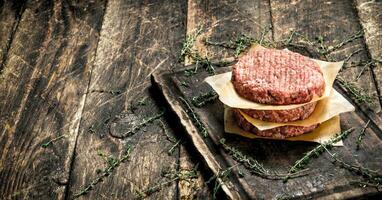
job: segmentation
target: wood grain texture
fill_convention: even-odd
[[[358,13],[359,19],[363,27],[365,34],[365,41],[369,50],[371,58],[377,61],[376,66],[372,69],[378,88],[379,96],[380,94],[379,100],[382,106],[382,98],[381,94],[382,90],[382,45],[382,16],[381,12],[382,8],[382,2],[378,1],[360,0],[356,0],[355,2]],[[382,114],[379,115],[382,116]]]
[[[206,39],[217,42],[226,42],[243,34],[244,34],[254,37],[260,37],[263,30],[267,27],[271,27],[271,20],[269,2],[257,0],[253,1],[249,0],[239,1],[232,1],[228,0],[218,1],[200,1],[188,0],[187,34],[193,34],[200,27],[204,28],[202,34],[198,37],[194,46],[194,49],[199,51],[202,56],[206,56],[212,59],[218,59],[232,57],[233,52],[224,48],[213,46],[206,46],[203,41]],[[266,36],[271,38],[271,35]],[[186,63],[189,64],[190,60]]]
[[[343,59],[353,51],[362,50],[349,60],[355,62],[371,59],[382,61],[381,42],[382,27],[381,2],[376,0],[303,1],[295,0],[244,0],[240,1],[226,0],[219,1],[195,0],[145,0],[141,1],[103,0],[84,1],[40,0],[0,0],[0,199],[72,199],[74,193],[97,176],[97,170],[107,167],[105,160],[97,154],[101,152],[109,156],[118,157],[126,144],[132,144],[133,150],[130,159],[122,164],[82,199],[132,199],[136,190],[143,190],[165,181],[161,174],[169,169],[187,171],[199,163],[197,179],[175,181],[146,199],[211,199],[211,193],[205,183],[210,177],[201,172],[208,171],[206,166],[215,167],[215,172],[237,164],[219,149],[211,153],[206,150],[212,146],[202,144],[202,137],[195,145],[203,148],[211,159],[206,161],[207,165],[202,165],[203,156],[195,156],[201,152],[188,151],[182,143],[171,156],[167,152],[175,143],[169,142],[162,124],[157,120],[139,130],[133,136],[123,139],[117,138],[138,123],[160,111],[164,102],[148,88],[150,75],[159,70],[174,70],[180,67],[177,63],[182,42],[187,34],[193,34],[200,25],[204,28],[194,47],[203,55],[215,59],[231,57],[234,51],[219,47],[206,45],[202,40],[227,41],[243,34],[259,38],[264,27],[273,27],[273,31],[266,36],[269,40],[285,39],[293,29],[307,34],[311,40],[322,34],[327,44],[334,44],[363,28],[365,36],[330,54],[331,59]],[[265,181],[244,170],[245,176],[240,178],[235,170],[233,176],[248,194],[247,198],[275,198],[290,197],[330,199],[361,196],[378,192],[374,189],[347,186],[361,180],[345,170],[327,164],[330,159],[326,154],[310,164],[310,173],[317,177],[294,180],[287,183]],[[356,126],[356,130],[345,142],[346,147],[337,151],[341,157],[355,164],[361,164],[372,169],[380,169],[382,161],[380,156],[382,132],[381,100],[382,82],[382,64],[378,62],[376,67],[367,69],[356,83],[374,97],[374,105],[357,104],[361,110],[340,116],[343,129]],[[313,144],[285,144],[277,142],[254,141],[224,134],[231,143],[275,170],[284,171],[306,151],[313,148]],[[204,79],[197,76],[196,80],[180,79],[166,86],[177,88],[181,91],[170,104],[176,104],[183,125],[196,133],[178,100],[179,95],[189,98],[209,89],[200,82]],[[216,131],[221,133],[222,113],[221,105],[216,102],[196,110],[211,132]],[[168,134],[190,144],[193,139],[186,139],[182,130],[170,126],[177,118],[167,113],[161,119]],[[362,67],[351,67],[347,65],[340,75],[351,82],[362,71]],[[356,150],[354,141],[369,118],[371,119],[360,149]],[[41,145],[63,134],[64,137],[42,149]],[[180,80],[187,80],[195,89],[186,88],[180,84]]]
[[[208,188],[206,184],[206,180],[200,172],[200,171],[204,171],[203,167],[200,162],[195,164],[195,160],[196,160],[194,156],[192,156],[192,153],[187,152],[186,148],[183,144],[180,148],[180,153],[179,151],[180,156],[179,161],[181,170],[191,170],[197,167],[199,174],[198,173],[198,178],[189,180],[181,180],[178,182],[179,194],[178,199],[184,200],[203,199],[210,199],[212,198],[211,193]],[[194,158],[193,160],[190,158]]]
[[[0,1],[0,56],[0,75],[3,67],[3,62],[6,57],[7,54],[14,35],[14,33],[17,28],[18,22],[23,11],[23,6],[25,2],[23,1],[16,1],[7,0],[3,1]]]
[[[90,71],[94,58],[103,11],[103,1],[96,1],[89,3],[79,3],[64,1],[31,1],[27,2],[8,53],[4,62],[4,67],[0,79],[0,183],[0,199],[63,199],[68,180],[70,164],[73,154],[76,137],[90,76]],[[41,145],[60,135],[66,136],[52,143],[46,148],[42,148]]]
[[[168,155],[167,151],[174,144],[167,140],[161,127],[156,121],[135,132],[132,136],[122,139],[118,137],[146,118],[158,113],[161,108],[153,100],[155,96],[151,96],[148,90],[150,74],[157,70],[171,69],[173,64],[177,62],[182,42],[185,35],[185,25],[186,3],[177,0],[169,1],[108,1],[94,67],[91,79],[89,93],[86,101],[76,148],[76,155],[71,176],[70,199],[83,186],[90,183],[97,175],[96,170],[106,168],[104,160],[96,154],[101,151],[118,158],[127,142],[133,146],[131,157],[128,162],[123,163],[86,195],[79,197],[83,199],[134,199],[137,190],[142,191],[166,180],[160,175],[167,169],[178,170],[179,148],[176,148],[173,155]],[[177,199],[177,182],[173,182],[151,195],[147,199]],[[137,106],[138,101],[144,101],[146,105]]]

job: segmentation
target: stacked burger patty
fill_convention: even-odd
[[[283,50],[267,49],[252,51],[241,57],[237,63],[233,66],[232,76],[231,80],[236,91],[240,96],[248,100],[258,103],[274,105],[306,104],[299,107],[288,110],[264,110],[242,109],[234,109],[234,114],[239,126],[246,130],[261,136],[279,138],[283,138],[300,135],[316,128],[318,124],[306,127],[300,126],[283,126],[261,131],[246,120],[242,113],[244,113],[253,118],[264,121],[275,122],[288,122],[306,119],[312,114],[316,106],[316,102],[308,103],[316,96],[320,97],[324,94],[325,86],[325,81],[319,65],[310,59],[299,54]]]

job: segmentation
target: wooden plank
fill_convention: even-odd
[[[107,155],[117,157],[122,154],[125,144],[131,144],[133,148],[129,161],[123,163],[99,184],[95,185],[92,191],[79,198],[86,199],[131,199],[135,197],[137,191],[142,191],[168,180],[162,177],[162,172],[170,169],[177,170],[179,162],[179,147],[175,147],[175,151],[171,156],[167,152],[174,144],[168,141],[159,123],[155,121],[139,129],[127,137],[120,138],[122,134],[149,117],[159,112],[162,107],[154,102],[155,95],[150,94],[148,89],[150,74],[158,70],[171,69],[178,59],[178,53],[185,35],[185,22],[186,6],[185,2],[175,0],[171,1],[119,1],[108,1],[105,15],[90,85],[89,93],[86,101],[76,149],[76,157],[71,176],[69,198],[75,197],[81,189],[97,177],[97,169],[104,169],[107,165],[97,152],[102,151]],[[177,181],[174,181],[150,195],[148,199],[177,199]]]
[[[382,157],[376,149],[382,149],[382,143],[380,142],[382,134],[382,131],[380,130],[374,125],[370,123],[366,127],[367,121],[363,121],[361,117],[358,116],[359,112],[354,113],[347,113],[342,115],[341,122],[342,126],[349,127],[353,126],[359,122],[360,122],[358,127],[356,127],[357,129],[353,134],[349,135],[349,139],[345,141],[346,148],[352,153],[356,159],[358,163],[366,167],[373,169],[379,169],[382,162]],[[360,144],[357,150],[357,144],[356,142],[363,128],[365,127],[365,135]]]
[[[94,58],[103,12],[103,1],[99,1],[79,3],[63,1],[48,1],[44,0],[36,1],[31,0],[27,2],[5,61],[4,67],[0,80],[0,179],[2,183],[0,189],[0,199],[63,199],[68,182],[69,172],[82,111]],[[43,148],[42,145],[59,136],[65,136]]]
[[[23,10],[22,8],[24,3],[24,1],[15,1],[8,0],[4,1],[0,1],[0,28],[1,26],[0,33],[0,75],[3,67],[3,62],[6,57],[8,51],[15,31],[17,27],[19,19],[22,14]]]
[[[272,14],[272,19],[274,27],[274,34],[275,40],[287,39],[293,30],[306,35],[310,41],[314,41],[318,36],[323,36],[325,45],[329,46],[333,46],[343,41],[362,29],[358,18],[357,11],[350,2],[345,0],[333,1],[322,0],[315,2],[271,0]],[[373,123],[377,125],[382,129],[382,119],[378,114],[381,110],[381,106],[379,102],[377,86],[373,74],[371,70],[365,70],[357,80],[357,78],[363,70],[363,66],[352,66],[351,62],[357,63],[362,61],[366,61],[370,60],[366,46],[362,37],[346,44],[341,48],[330,53],[328,57],[334,60],[344,60],[353,52],[359,51],[350,58],[338,75],[349,82],[355,82],[358,87],[366,91],[373,99],[371,104],[362,103],[358,102],[357,104],[366,115],[372,119]],[[314,57],[322,57],[316,53],[309,50],[307,53]],[[305,51],[300,53],[307,54]],[[339,84],[339,88],[343,88]]]
[[[381,50],[382,42],[382,15],[379,13],[382,8],[382,2],[375,1],[361,0],[356,0],[355,2],[359,17],[365,33],[365,41],[369,50],[371,58],[377,61],[376,66],[372,68],[373,74],[374,72],[374,77],[377,83],[378,88],[379,100],[382,106],[382,98],[381,94],[382,90],[382,48]]]
[[[203,174],[198,174],[198,178],[190,180],[180,180],[178,184],[179,192],[178,200],[179,199],[185,200],[200,199],[212,199],[212,195],[209,190],[205,182],[207,182],[206,181],[202,175]],[[191,156],[192,154],[188,153],[185,146],[183,144],[180,148],[180,159],[179,161],[180,165],[180,169],[185,170],[190,170],[194,169],[197,165],[199,168],[199,170],[204,168],[201,167],[201,163],[197,162],[195,165],[195,157]],[[194,160],[190,159],[193,158]]]
[[[227,0],[221,1],[200,1],[188,0],[187,34],[194,34],[199,27],[203,27],[203,31],[197,38],[194,47],[195,50],[199,51],[202,56],[206,56],[212,59],[220,59],[230,57],[233,55],[233,51],[228,49],[214,46],[206,46],[204,40],[206,39],[219,42],[226,42],[243,34],[254,37],[260,37],[263,30],[267,27],[271,27],[270,8],[268,1],[262,1],[258,0],[254,1],[247,0],[241,1],[231,1]],[[270,38],[271,34],[266,36]]]
[[[293,142],[269,140],[252,140],[224,133],[223,118],[223,106],[218,100],[199,108],[191,107],[199,118],[202,125],[207,129],[209,134],[206,138],[202,136],[194,120],[187,113],[190,109],[178,97],[182,97],[189,101],[200,93],[212,90],[209,86],[202,82],[208,73],[202,71],[190,77],[186,76],[183,71],[171,73],[154,73],[152,81],[163,93],[173,111],[178,115],[178,119],[185,129],[190,141],[192,141],[199,154],[210,169],[218,176],[218,171],[234,166],[231,174],[222,187],[227,196],[234,199],[261,198],[270,199],[282,196],[298,198],[329,198],[333,196],[337,198],[349,198],[375,194],[379,192],[374,188],[359,188],[357,183],[363,180],[361,177],[357,176],[346,170],[335,166],[331,163],[329,155],[325,154],[316,159],[312,160],[308,167],[307,176],[292,179],[285,183],[280,180],[269,180],[257,176],[233,160],[231,156],[224,152],[219,142],[221,138],[226,138],[226,143],[262,163],[266,168],[279,173],[286,172],[293,163],[302,157],[304,153],[312,149],[316,144],[305,142]],[[376,136],[382,132],[374,127],[372,130],[368,129],[368,138],[363,145],[373,144],[368,148],[356,152],[353,148],[357,134],[345,140],[346,146],[333,148],[332,151],[337,153],[341,159],[357,165],[361,164],[375,170],[381,168],[380,156],[376,155],[382,150],[382,141]],[[342,115],[342,130],[352,127],[356,128],[355,134],[361,130],[365,122],[355,113]],[[194,87],[185,87],[180,84],[185,80]],[[217,68],[217,73],[222,73],[230,68]],[[244,176],[239,176],[239,169],[243,172]]]

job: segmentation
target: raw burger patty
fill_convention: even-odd
[[[234,109],[233,111],[237,122],[239,126],[240,127],[244,130],[255,134],[259,136],[266,137],[270,137],[279,139],[283,139],[289,137],[297,136],[311,131],[315,129],[318,125],[318,124],[306,127],[300,126],[290,126],[290,125],[278,127],[275,128],[262,131],[258,130],[255,126],[250,123],[242,116],[238,110]]]
[[[240,110],[253,118],[258,119],[263,121],[276,122],[288,122],[306,119],[307,118],[313,113],[316,106],[317,102],[312,102],[296,108],[287,110],[260,110],[246,109],[242,109]]]
[[[325,84],[323,75],[318,64],[310,59],[299,54],[283,50],[267,49],[260,49],[262,50],[250,51],[241,57],[237,63],[233,66],[232,77],[232,82],[235,89],[240,96],[252,101],[265,104],[282,105],[305,103],[310,101],[314,95],[321,96],[324,92]]]

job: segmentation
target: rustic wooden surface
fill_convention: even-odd
[[[350,53],[360,49],[360,53],[350,59],[354,61],[369,59],[382,60],[382,27],[381,2],[364,0],[314,1],[284,1],[278,0],[262,1],[258,0],[230,1],[177,0],[163,1],[154,0],[138,1],[107,0],[81,1],[26,0],[22,1],[0,0],[0,199],[71,199],[81,189],[97,177],[97,170],[108,166],[98,152],[117,157],[121,155],[125,144],[131,144],[133,148],[130,159],[123,163],[87,194],[80,197],[84,199],[132,199],[136,190],[142,190],[163,181],[161,174],[164,169],[188,170],[202,164],[192,149],[190,143],[168,114],[160,118],[163,124],[156,120],[138,131],[132,136],[121,139],[119,135],[145,119],[160,111],[165,105],[149,87],[151,74],[159,70],[177,69],[183,66],[178,61],[181,47],[186,35],[194,32],[200,25],[206,27],[196,42],[196,49],[213,58],[229,57],[233,53],[222,48],[204,45],[201,39],[206,38],[216,41],[225,41],[242,33],[258,38],[265,27],[271,27],[272,31],[265,37],[272,40],[284,39],[292,29],[305,33],[311,38],[322,34],[330,45],[361,29],[366,33],[363,37],[330,54],[333,59],[343,59]],[[370,118],[371,122],[361,151],[354,151],[353,137],[349,139],[348,148],[342,152],[344,156],[358,154],[358,163],[366,163],[371,168],[378,167],[381,161],[365,162],[380,157],[374,150],[380,148],[380,144],[375,142],[381,135],[382,122],[381,118],[382,65],[378,62],[375,68],[368,68],[356,84],[363,88],[374,98],[372,105],[357,104],[357,112],[344,115],[343,124],[345,128],[357,123],[362,124]],[[198,177],[190,182],[183,180],[174,182],[152,194],[148,199],[209,199],[212,191],[205,184],[210,175],[205,167],[198,166]],[[361,71],[361,67],[350,67],[340,73],[342,77],[351,80]],[[165,132],[181,142],[170,156],[167,151],[175,144],[167,139]],[[44,149],[41,145],[61,135],[65,137],[55,141]],[[344,176],[344,184],[351,180]],[[293,191],[285,188],[285,194]]]

